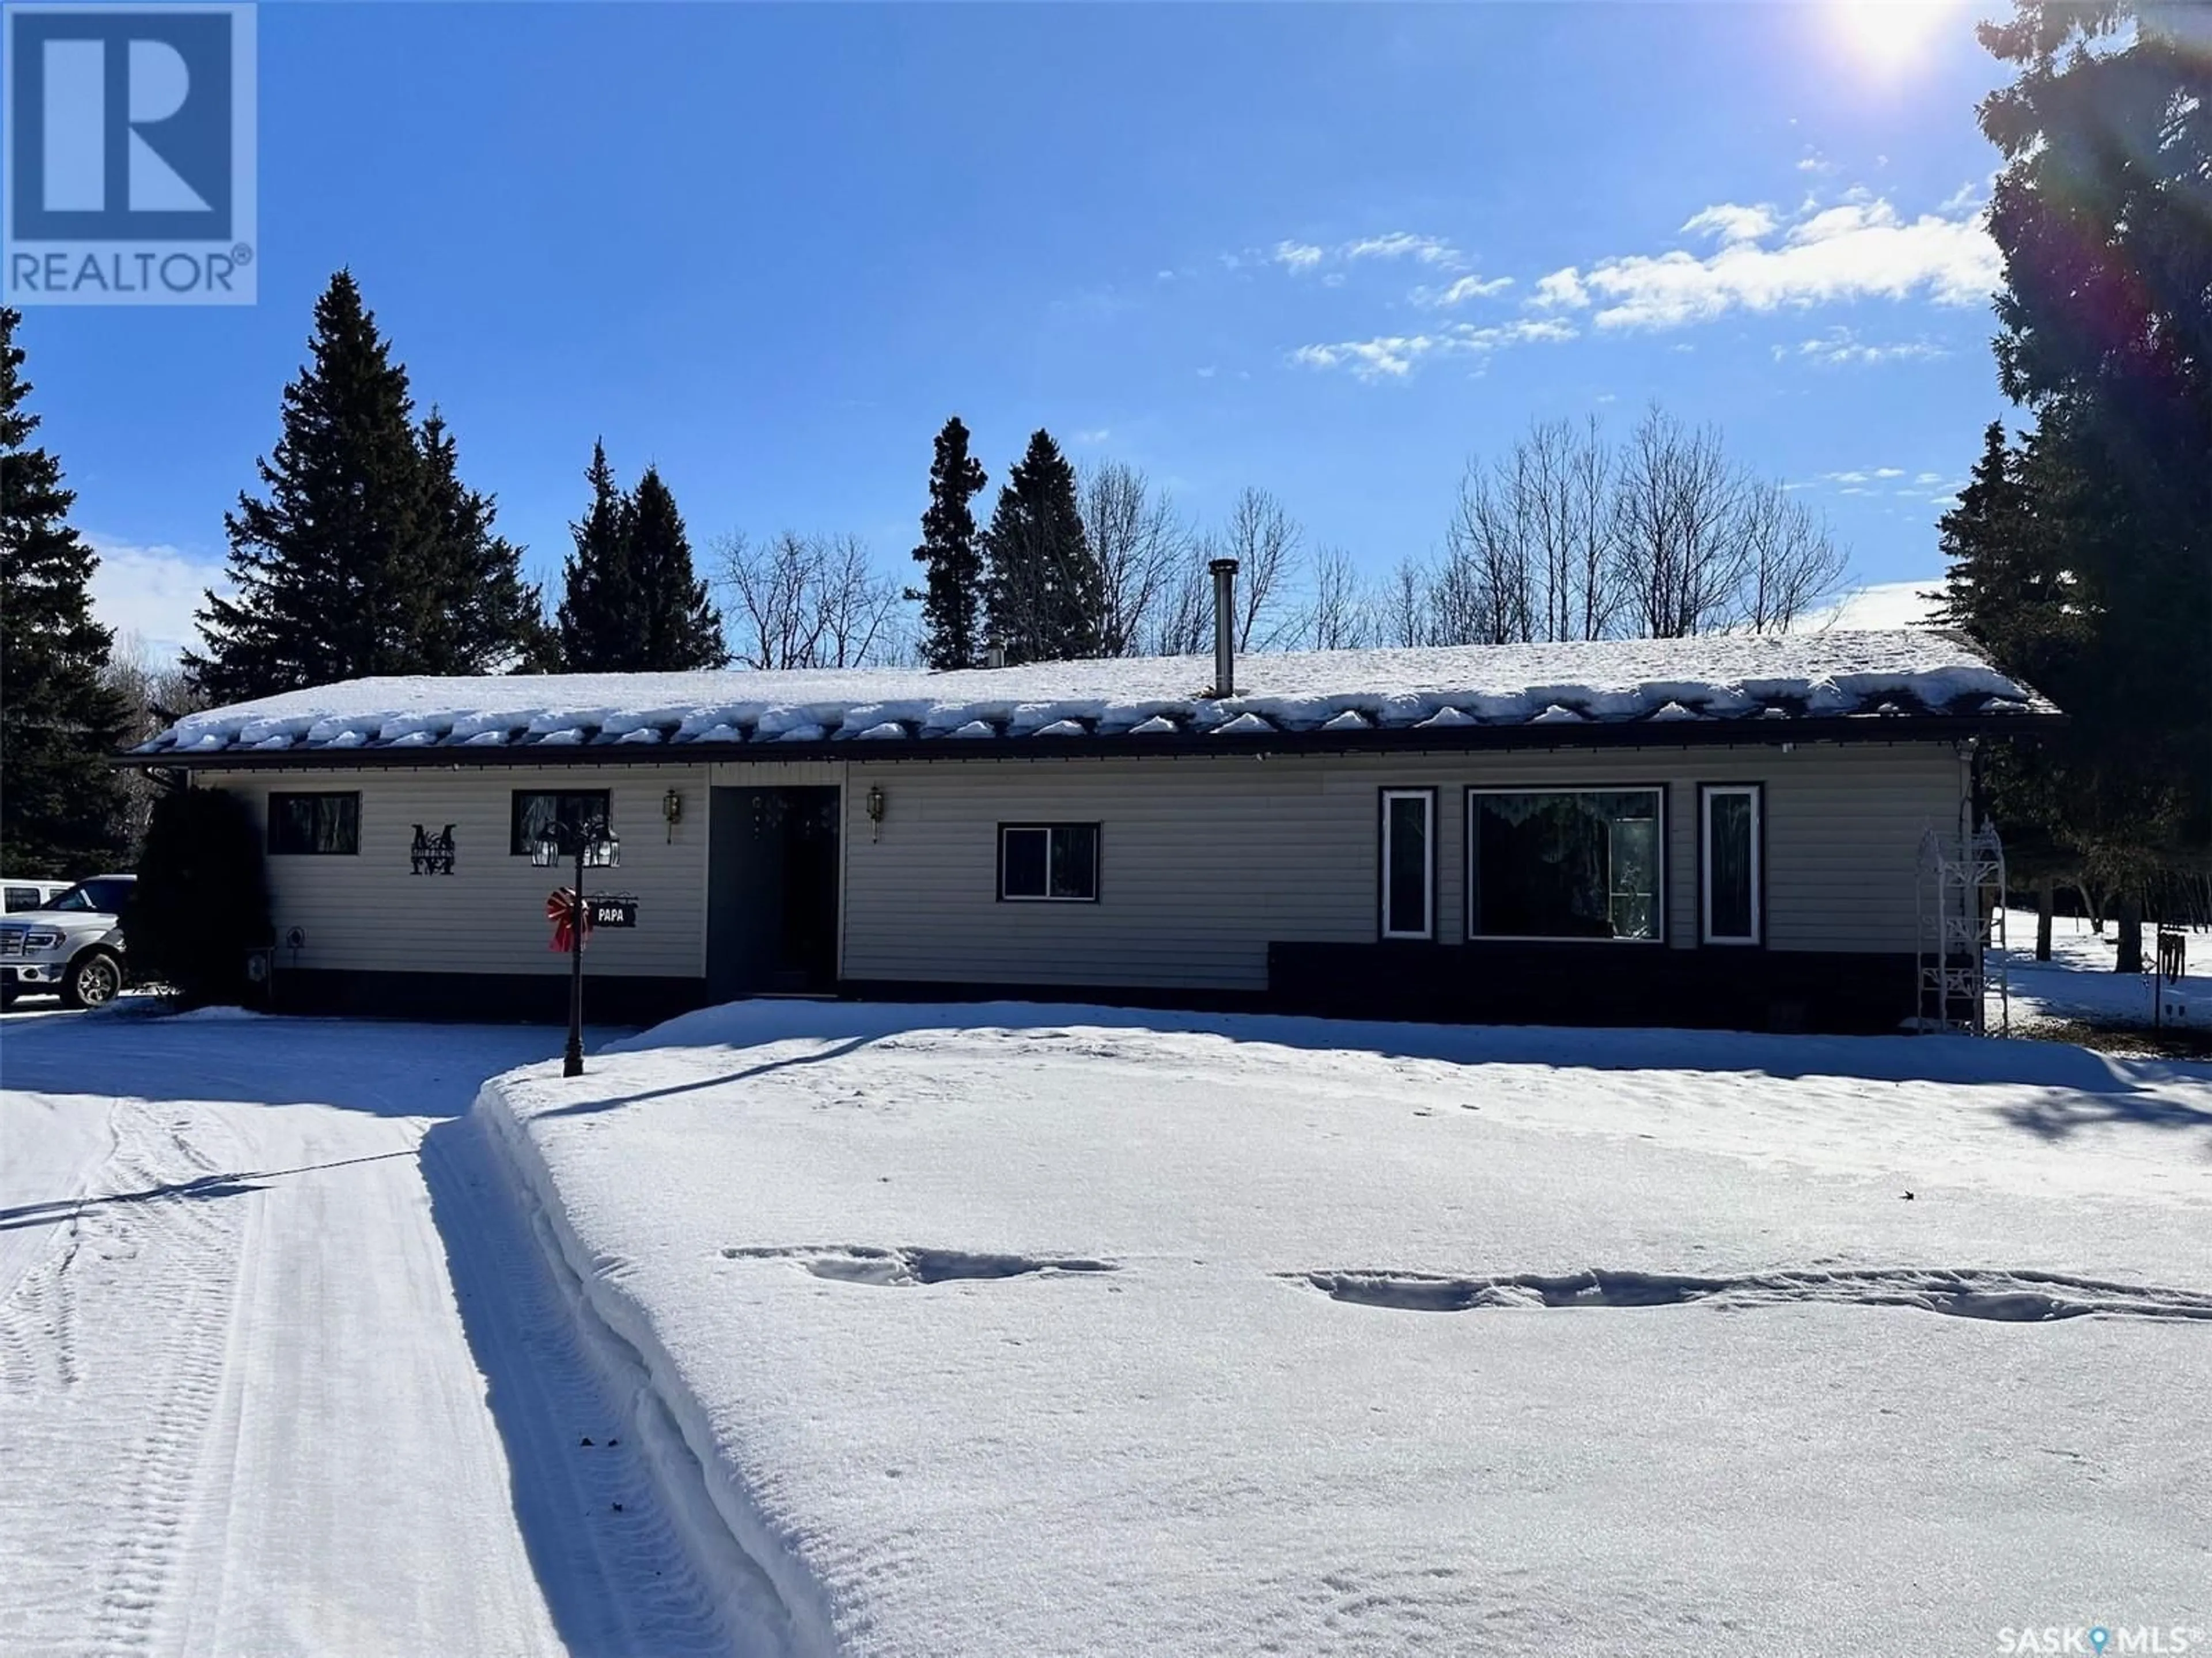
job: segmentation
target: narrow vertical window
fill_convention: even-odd
[[[1432,790],[1383,790],[1382,796],[1382,934],[1384,938],[1430,939],[1434,934],[1434,794]]]
[[[1762,790],[1759,785],[1705,785],[1701,789],[1701,839],[1702,938],[1708,944],[1757,944],[1762,941],[1763,881]]]

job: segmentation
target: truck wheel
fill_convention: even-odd
[[[95,1008],[111,1002],[123,987],[119,961],[106,951],[95,949],[84,952],[70,965],[62,987],[64,1005],[74,1008]]]

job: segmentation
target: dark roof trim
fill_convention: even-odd
[[[981,760],[1340,755],[1778,745],[1792,743],[1936,742],[2050,732],[2068,723],[2063,714],[2027,712],[2001,715],[1876,714],[1762,720],[1758,719],[1387,729],[1361,732],[1303,732],[1206,736],[1112,734],[1079,738],[1031,736],[979,739],[767,741],[663,745],[563,744],[489,747],[399,745],[343,749],[241,750],[118,755],[112,761],[120,768],[212,771],[514,768],[840,761],[958,762]]]

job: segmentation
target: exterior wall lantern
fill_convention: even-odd
[[[865,798],[865,810],[872,825],[872,842],[879,841],[881,824],[886,811],[887,801],[884,790],[878,785],[871,785]]]
[[[569,1023],[562,1066],[564,1078],[583,1075],[582,1028],[582,950],[590,917],[584,890],[584,870],[617,866],[620,862],[620,842],[605,816],[596,815],[571,820],[557,817],[545,824],[532,847],[531,857],[534,867],[551,867],[567,855],[574,858],[574,881],[566,896],[568,946],[571,954]],[[556,906],[563,895],[555,895]]]
[[[663,817],[667,827],[667,841],[672,844],[674,829],[681,820],[683,810],[683,796],[679,791],[671,787],[664,795],[661,805]]]

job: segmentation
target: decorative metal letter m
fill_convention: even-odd
[[[410,850],[410,872],[415,875],[440,874],[449,876],[453,873],[455,861],[454,825],[450,823],[436,836],[428,835],[422,824],[416,824]]]

